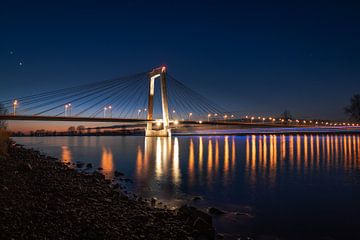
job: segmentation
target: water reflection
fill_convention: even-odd
[[[235,137],[197,137],[189,138],[187,142],[188,148],[187,155],[180,154],[187,148],[183,143],[180,147],[178,138],[146,138],[145,143],[145,154],[142,153],[142,147],[138,145],[136,164],[136,175],[140,177],[152,171],[145,166],[152,166],[147,163],[151,159],[155,159],[155,167],[153,171],[157,180],[161,180],[166,176],[171,176],[172,184],[177,185],[187,182],[189,186],[206,184],[210,188],[212,181],[219,181],[226,185],[238,174],[244,174],[250,184],[256,184],[260,181],[271,186],[276,186],[277,178],[288,172],[295,173],[299,176],[305,176],[324,169],[328,172],[339,169],[341,161],[346,169],[358,166],[359,144],[359,136],[313,135],[298,135],[294,136],[276,135],[256,135],[246,136],[244,144]],[[182,166],[187,166],[186,174],[181,174]],[[155,143],[156,147],[151,146]]]
[[[171,182],[175,185],[179,185],[181,180],[180,159],[180,155],[179,142],[178,138],[163,138],[159,137],[155,138],[150,138],[145,138],[145,146],[139,145],[138,144],[137,149],[135,175],[139,181],[146,181],[150,180],[154,178],[158,181],[165,181],[165,179],[171,179]],[[189,162],[192,162],[189,166],[189,177],[194,171],[191,169],[194,168],[194,153],[191,149],[193,148],[193,143],[191,143],[189,151],[190,153],[189,158]]]
[[[253,209],[262,214],[255,215],[261,229],[262,223],[271,224],[278,229],[286,227],[288,220],[291,227],[304,226],[308,229],[328,222],[327,232],[339,226],[356,226],[359,213],[357,204],[360,195],[359,188],[360,135],[352,134],[299,134],[290,135],[275,135],[217,136],[158,138],[129,137],[83,138],[75,139],[54,138],[51,144],[44,138],[39,139],[31,138],[26,141],[32,142],[34,147],[38,146],[40,140],[44,142],[42,149],[46,151],[53,149],[55,156],[60,157],[66,162],[91,159],[94,166],[101,167],[106,171],[112,172],[116,169],[135,181],[129,188],[144,197],[157,197],[165,203],[173,204],[173,200],[190,199],[195,195],[204,196],[205,202],[215,206],[223,207],[230,211],[246,208]],[[24,137],[18,141],[27,145]],[[274,212],[278,214],[277,218],[272,217]],[[340,205],[338,210],[333,208]]]
[[[61,153],[62,157],[61,158],[64,163],[71,163],[72,159],[72,155],[71,152],[67,146],[63,146],[61,147],[62,151],[62,155]]]
[[[179,157],[179,146],[178,139],[176,136],[174,140],[173,151],[173,167],[172,165],[173,173],[173,181],[175,185],[179,185],[180,183],[181,177]]]
[[[195,163],[194,148],[194,144],[192,139],[190,139],[189,152],[188,164],[189,166],[188,170],[189,180],[190,185],[192,185],[193,184],[195,179],[194,180],[195,174],[194,176],[195,170]]]
[[[102,155],[100,163],[100,165],[103,170],[102,170],[106,178],[109,179],[113,178],[115,169],[114,168],[114,163],[112,150],[110,148],[102,147]]]

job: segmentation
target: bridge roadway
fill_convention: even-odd
[[[59,121],[80,122],[113,122],[111,123],[118,122],[130,123],[132,122],[136,123],[141,122],[146,122],[150,120],[142,119],[135,119],[113,118],[105,118],[83,117],[79,117],[73,116],[69,117],[61,116],[43,116],[21,115],[0,115],[0,120],[19,121]]]
[[[150,121],[155,122],[155,120],[140,119],[116,118],[103,118],[85,117],[67,116],[69,117],[61,116],[45,116],[23,115],[0,115],[0,120],[17,121],[56,121],[79,122],[97,122],[102,123],[100,122],[115,123],[145,123]],[[268,124],[264,124],[248,123],[242,122],[220,121],[193,121],[185,120],[183,121],[179,121],[179,124],[192,124],[225,125],[247,125],[251,126],[258,125],[265,126]]]

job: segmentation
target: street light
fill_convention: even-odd
[[[15,117],[16,113],[16,109],[18,104],[18,100],[14,100],[13,103],[13,114]]]
[[[251,117],[251,124],[254,119],[254,117]]]
[[[189,114],[189,122],[191,118],[191,117],[193,114],[191,111]]]
[[[138,109],[138,118],[139,118],[141,111],[141,109]]]
[[[107,107],[104,107],[104,111],[103,114],[104,116],[102,117],[106,118],[106,113]]]
[[[229,117],[227,115],[224,115],[224,120],[225,120]]]
[[[72,106],[70,102],[68,105],[68,109],[69,115],[70,117],[71,115]]]
[[[207,117],[208,117],[208,121],[210,121],[211,114],[208,114]]]
[[[111,105],[109,106],[108,107],[110,114],[110,118],[112,118],[112,106]]]
[[[67,103],[64,107],[65,109],[65,118],[67,115],[68,107],[69,107]]]

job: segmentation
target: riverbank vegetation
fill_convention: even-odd
[[[360,94],[355,94],[351,97],[350,102],[350,104],[344,108],[345,112],[345,114],[347,114],[350,120],[358,122],[360,121]]]
[[[7,122],[2,120],[0,120],[0,156],[4,156],[7,154],[7,150],[9,142],[10,133],[6,130],[7,126]],[[7,113],[6,109],[2,103],[0,103],[0,115],[4,115]]]
[[[8,131],[5,130],[7,129],[1,128],[0,129],[0,156],[6,156],[7,154],[7,150],[9,143],[9,137],[10,135]]]

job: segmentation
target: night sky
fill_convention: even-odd
[[[263,1],[176,1],[104,1],[19,1],[13,0],[0,2],[0,99],[7,99],[36,93],[140,72],[165,63],[169,72],[190,87],[230,110],[239,111],[244,115],[275,116],[287,109],[296,117],[326,118],[340,120],[345,118],[343,107],[347,105],[351,96],[360,91],[360,5],[352,1],[287,1],[281,2]]]

